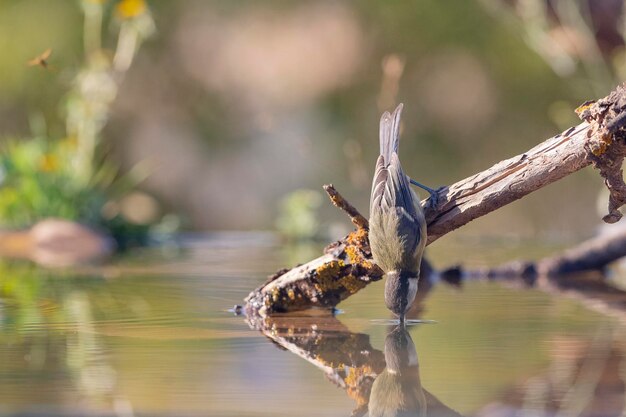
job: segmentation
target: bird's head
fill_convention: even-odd
[[[394,271],[390,271],[386,273],[385,290],[385,302],[387,307],[396,315],[403,320],[406,312],[414,301],[417,291],[417,285],[419,272]]]

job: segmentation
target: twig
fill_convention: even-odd
[[[353,206],[336,190],[332,184],[328,184],[323,186],[331,201],[334,205],[342,210],[347,213],[351,220],[354,225],[358,228],[368,229],[369,227],[368,221],[365,217],[361,215],[357,209]]]

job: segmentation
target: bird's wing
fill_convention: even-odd
[[[413,191],[411,190],[408,178],[403,171],[397,154],[394,152],[391,156],[390,164],[386,166],[383,155],[378,158],[372,187],[372,191],[370,203],[370,215],[377,208],[384,212],[394,211],[398,213],[399,221],[398,228],[411,235],[420,233],[416,203]]]
[[[380,147],[380,155],[384,156],[386,165],[389,165],[392,153],[397,153],[399,146],[399,138],[400,122],[403,106],[403,104],[399,104],[392,114],[386,112],[381,116],[379,137]]]
[[[373,180],[370,201],[370,214],[375,206],[380,206],[384,194],[388,176],[388,168],[392,160],[392,154],[397,153],[399,144],[399,136],[400,120],[403,107],[401,103],[391,115],[389,112],[384,112],[380,121],[380,155],[377,160]]]
[[[380,207],[383,196],[385,192],[388,175],[388,171],[385,162],[384,156],[380,155],[377,160],[373,179],[371,195],[370,200],[370,214],[373,213],[373,209],[376,207]]]
[[[391,162],[388,168],[388,180],[386,184],[386,191],[383,198],[383,210],[394,211],[396,216],[394,221],[395,235],[399,237],[402,249],[404,268],[408,268],[415,267],[413,260],[420,245],[424,245],[420,220],[413,194],[408,178],[403,172],[400,162],[396,153],[392,153]]]
[[[413,222],[417,223],[417,215],[413,191],[411,190],[408,178],[403,171],[397,153],[393,152],[391,156],[391,160],[387,169],[388,173],[385,190],[383,194],[384,205],[390,208],[401,208],[405,210]]]

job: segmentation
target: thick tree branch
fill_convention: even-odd
[[[614,223],[621,215],[618,210],[626,201],[626,186],[622,179],[621,164],[626,152],[625,137],[626,115],[626,89],[621,86],[604,99],[586,103],[577,110],[584,122],[549,139],[522,154],[501,162],[482,172],[437,191],[436,195],[423,203],[428,224],[428,245],[449,232],[591,164],[598,168],[610,191],[609,214],[603,220]],[[263,315],[307,309],[313,307],[333,307],[371,282],[382,278],[382,271],[372,262],[368,239],[367,220],[329,185],[326,190],[334,204],[348,213],[357,230],[343,239],[328,246],[324,255],[294,269],[280,271],[246,298],[246,311]],[[421,283],[427,283],[428,279],[421,279]],[[429,274],[423,271],[423,278]]]
[[[570,174],[590,164],[585,146],[588,141],[589,124],[585,122],[553,137],[524,153],[501,162],[482,172],[460,181],[448,187],[441,188],[436,195],[437,205],[432,205],[424,201],[425,213],[428,224],[428,240],[429,244],[446,234],[462,226],[475,219],[498,209]]]
[[[608,96],[595,102],[587,102],[577,109],[578,114],[584,122],[553,137],[524,153],[501,162],[480,173],[439,190],[436,197],[437,205],[425,204],[426,217],[428,224],[428,242],[431,243],[445,234],[475,219],[493,211],[591,164],[599,170],[610,192],[609,205],[609,214],[602,219],[609,223],[614,223],[622,217],[618,210],[626,201],[626,185],[623,181],[621,165],[626,151],[624,139],[626,120],[626,88],[620,86]]]

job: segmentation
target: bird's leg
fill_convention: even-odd
[[[430,194],[429,205],[431,207],[437,207],[438,203],[438,190],[435,190],[428,187],[416,181],[409,177],[408,177],[411,184],[412,184],[421,188],[425,190]],[[441,189],[440,187],[439,190]]]
[[[436,194],[437,192],[437,191],[426,186],[414,180],[409,177],[410,183],[414,185],[423,189],[428,192],[431,196]]]
[[[399,316],[399,325],[405,326],[405,315],[404,313]]]

